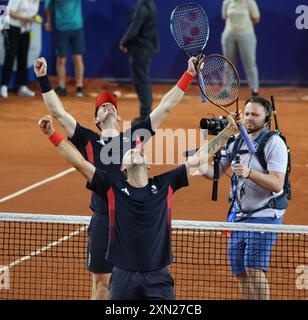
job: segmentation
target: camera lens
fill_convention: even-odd
[[[200,128],[210,130],[211,130],[214,124],[215,127],[215,121],[211,119],[203,118],[200,121]]]
[[[214,119],[202,118],[200,121],[200,128],[203,129],[207,129],[209,134],[212,135],[216,135],[220,132],[228,125],[228,121],[226,117],[221,117],[219,118],[212,118]]]

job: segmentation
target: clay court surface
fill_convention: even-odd
[[[92,215],[88,206],[90,194],[84,187],[86,181],[75,171],[71,171],[61,177],[41,185],[46,179],[67,171],[71,168],[58,154],[55,148],[37,127],[38,120],[47,112],[37,86],[37,96],[33,98],[22,98],[11,92],[8,100],[0,99],[1,156],[0,177],[0,212],[9,212],[66,215]],[[30,248],[23,253],[7,258],[2,263],[7,265],[13,261],[18,265],[11,270],[11,283],[14,288],[13,278],[20,278],[23,284],[21,291],[2,290],[0,298],[8,299],[67,299],[62,290],[69,290],[74,283],[81,291],[78,297],[78,289],[73,299],[88,299],[90,294],[90,276],[85,270],[85,257],[77,261],[82,273],[70,273],[69,278],[61,279],[61,273],[72,256],[63,257],[62,244],[71,252],[74,245],[74,238],[40,254],[35,253],[35,257],[22,264],[18,258],[47,244],[36,245],[36,240],[29,242]],[[286,136],[292,152],[292,172],[291,177],[293,198],[288,209],[284,224],[308,225],[308,215],[307,186],[308,182],[307,137],[308,117],[307,113],[308,103],[308,89],[286,88],[267,88],[261,90],[261,94],[268,98],[273,93],[276,98],[276,106],[281,130]],[[228,294],[224,285],[230,274],[229,267],[215,267],[216,263],[210,255],[205,257],[205,261],[195,267],[192,262],[173,264],[172,272],[176,273],[176,290],[184,290],[185,295],[176,297],[187,299],[238,299],[238,290],[233,279],[227,282]],[[211,201],[212,182],[197,175],[190,180],[190,186],[176,193],[173,200],[173,219],[212,221],[225,221],[228,208],[227,199],[230,180],[226,175],[220,179],[218,201]],[[70,113],[84,126],[96,130],[93,120],[94,98],[100,90],[122,91],[122,95],[119,99],[119,111],[123,120],[130,120],[138,115],[138,101],[131,86],[122,86],[101,81],[87,81],[86,86],[87,97],[77,99],[72,91],[67,97],[61,99],[66,110]],[[186,130],[198,128],[200,119],[208,113],[213,113],[217,116],[222,115],[221,111],[208,103],[201,104],[197,88],[193,86],[163,124],[162,128],[176,129],[181,128]],[[200,238],[194,245],[195,249],[192,259],[200,259],[200,250],[204,243],[208,243],[209,249],[213,246],[212,252],[219,253],[218,258],[226,261],[226,239],[218,233],[217,238],[212,236],[207,239]],[[294,272],[286,281],[290,282],[292,290],[290,297],[285,291],[283,296],[280,287],[272,286],[273,299],[308,299],[303,291],[295,291],[299,295],[294,295],[294,284],[297,276]],[[8,247],[24,247],[27,243],[23,238],[27,233],[31,239],[35,239],[35,232],[28,229],[16,233],[14,240],[7,239]],[[157,106],[161,98],[173,85],[154,85],[154,106]],[[273,270],[270,277],[277,283],[285,283],[280,277],[289,276],[281,272],[282,254],[278,255],[278,276]],[[40,241],[50,243],[62,237],[44,229],[43,234],[39,232]],[[156,175],[176,166],[174,165],[153,165],[149,175]],[[59,260],[54,260],[52,269],[46,273],[50,257],[55,255],[59,249]],[[247,87],[241,90],[241,107],[248,96]],[[37,183],[38,186],[20,195],[15,193]],[[36,285],[31,278],[35,269],[35,279],[48,279]],[[86,253],[86,238],[83,238],[82,251]],[[56,297],[48,296],[51,288],[53,293],[60,291]],[[64,236],[73,230],[79,230],[80,226],[75,226],[69,231],[65,231]],[[272,265],[276,265],[275,253],[272,258]],[[63,131],[56,123],[56,129],[64,135]],[[38,296],[34,288],[44,295]],[[191,280],[196,278],[197,285]],[[81,236],[87,236],[84,231]],[[291,257],[288,262],[293,263]]]
[[[0,212],[17,212],[59,214],[91,215],[88,205],[90,193],[84,189],[84,179],[75,172],[69,173],[60,178],[6,201],[2,198],[68,169],[69,165],[58,155],[55,149],[37,127],[37,120],[47,112],[38,89],[37,94],[36,98],[23,98],[11,93],[7,100],[0,99],[1,156],[0,177]],[[293,198],[287,211],[285,224],[308,225],[308,203],[307,199],[308,169],[308,146],[307,142],[308,130],[308,89],[290,88],[267,88],[261,90],[261,94],[268,98],[273,93],[276,98],[276,105],[280,128],[286,136],[292,152],[292,172],[291,177]],[[216,221],[225,221],[228,205],[226,201],[229,187],[229,177],[220,178],[218,202],[211,201],[212,182],[206,180],[202,177],[195,177],[191,179],[189,187],[181,190],[174,195],[173,219]],[[117,84],[91,80],[86,83],[87,97],[81,98],[74,97],[73,93],[62,99],[65,109],[75,117],[84,126],[96,130],[93,121],[94,95],[101,90],[119,90],[123,93],[119,100],[119,110],[123,120],[130,120],[138,115],[138,103],[132,87],[128,85],[122,86]],[[198,128],[200,119],[208,113],[213,113],[217,116],[223,113],[217,108],[213,107],[208,103],[202,105],[195,85],[187,93],[181,102],[172,112],[161,127],[175,129],[179,128],[190,129]],[[158,106],[161,96],[171,88],[171,84],[165,85],[154,85],[154,106]],[[149,175],[156,175],[175,166],[170,165],[153,165]],[[248,96],[247,87],[241,90],[241,107]],[[63,130],[56,125],[57,129],[64,134]]]

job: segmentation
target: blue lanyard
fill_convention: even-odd
[[[269,130],[267,127],[262,133],[262,134],[257,137],[257,138],[253,140],[253,142],[256,148],[260,142],[267,133]]]
[[[238,210],[237,203],[236,205],[237,193],[237,188],[239,180],[239,179],[234,173],[231,178],[232,194],[232,206],[230,210],[230,212],[227,218],[227,221],[230,222],[234,222],[236,218],[236,214]],[[269,130],[267,127],[262,133],[262,134],[257,137],[253,142],[256,148],[260,142],[267,133]]]
[[[253,140],[253,143],[256,148],[256,150],[259,143],[260,143],[269,130],[267,127],[262,133],[262,134],[257,137],[257,138]],[[236,192],[236,188],[239,180],[237,176],[235,175],[233,175],[231,180],[232,184],[232,191],[234,191],[234,187],[235,185],[235,190]]]

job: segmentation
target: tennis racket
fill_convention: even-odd
[[[208,18],[203,8],[198,5],[194,3],[186,3],[177,6],[173,11],[170,18],[170,29],[175,41],[180,49],[186,54],[189,58],[193,56],[198,57],[200,60],[203,51],[207,43],[209,36],[210,30]],[[201,98],[202,102],[207,101],[201,90]]]
[[[231,62],[223,56],[218,54],[213,54],[202,58],[202,59],[199,63],[197,71],[197,78],[199,87],[202,92],[210,102],[224,111],[228,114],[231,114],[225,109],[235,103],[236,103],[236,110],[238,114],[238,105],[240,82],[238,72]],[[256,153],[255,147],[251,141],[245,127],[241,124],[239,128],[241,134],[247,146],[250,153],[252,154]]]

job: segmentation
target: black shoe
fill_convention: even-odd
[[[134,118],[132,121],[132,126],[134,126],[143,121],[147,118],[145,117],[139,116],[141,117]]]
[[[252,97],[256,97],[259,96],[259,92],[257,91],[252,91],[251,94]]]
[[[67,95],[67,91],[65,87],[58,86],[55,90],[55,91],[57,94],[57,95],[61,96],[65,96]]]
[[[79,97],[84,97],[84,95],[83,88],[79,86],[78,86],[76,90],[76,96]]]

